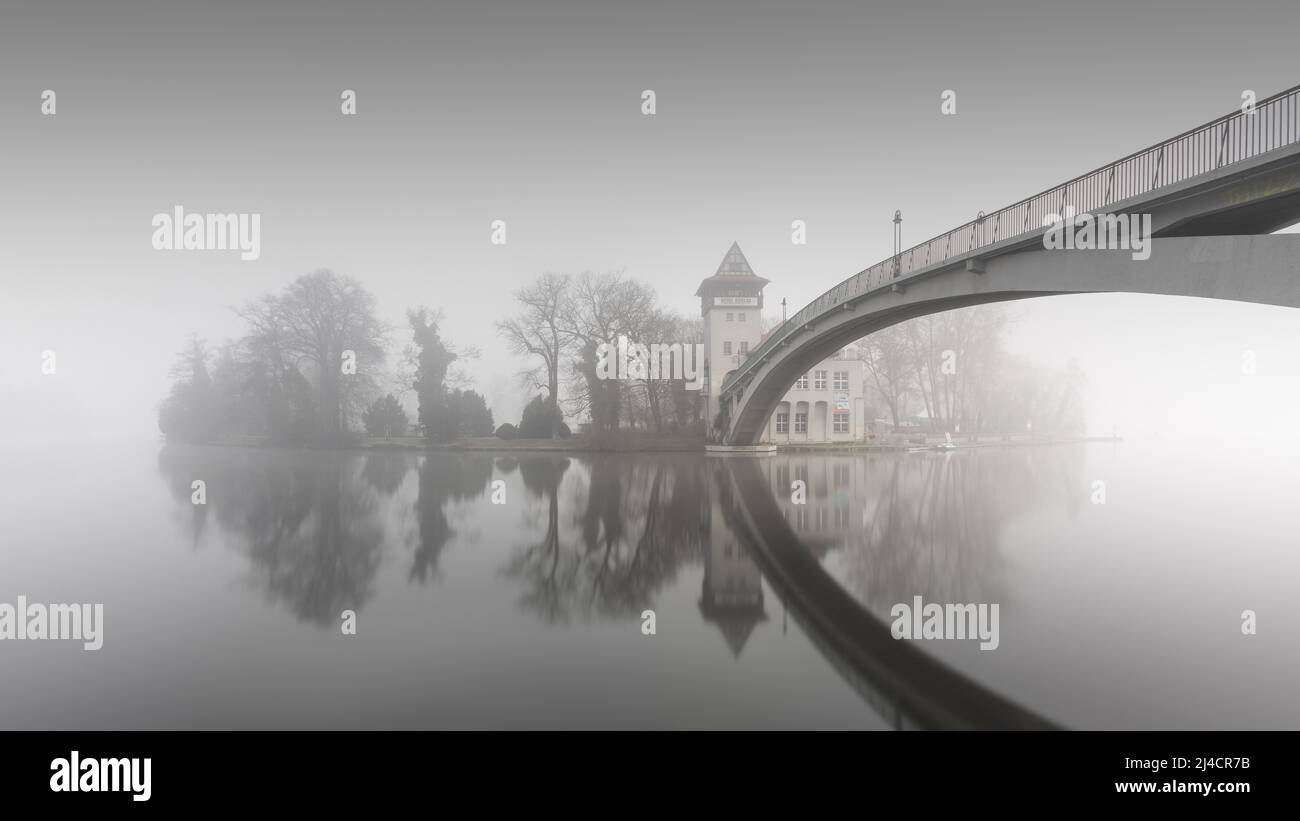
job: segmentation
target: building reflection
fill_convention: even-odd
[[[728,526],[720,505],[711,505],[708,547],[705,555],[702,590],[699,606],[700,613],[706,621],[717,626],[734,658],[738,658],[756,626],[767,618],[764,606],[763,577],[749,551]]]
[[[1002,549],[1007,525],[1031,511],[1054,506],[1075,512],[1084,483],[1082,452],[1075,447],[970,449],[952,453],[876,454],[870,455],[784,453],[769,457],[760,464],[771,500],[807,550],[821,561],[836,552],[837,575],[854,595],[873,609],[887,613],[892,604],[918,594],[935,601],[1003,601],[1009,593],[1003,581],[1008,567]],[[803,481],[807,499],[796,504],[792,483]]]

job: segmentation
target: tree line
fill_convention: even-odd
[[[1001,306],[984,305],[925,316],[883,329],[857,342],[858,357],[866,363],[867,382],[894,429],[916,423],[932,432],[1065,435],[1081,433],[1086,426],[1082,392],[1087,380],[1073,359],[1061,368],[1051,368],[1009,353],[1004,342],[1009,318]]]
[[[658,305],[653,288],[616,272],[577,274],[544,273],[529,285],[513,293],[518,307],[516,315],[496,323],[496,328],[512,352],[527,358],[532,365],[519,376],[530,389],[541,391],[551,426],[550,436],[554,439],[564,416],[588,417],[592,434],[610,434],[625,426],[660,433],[702,434],[700,391],[687,390],[685,379],[603,379],[598,372],[600,345],[617,343],[619,336],[644,344],[696,344],[702,341],[703,327],[700,319],[678,315]]]
[[[458,349],[441,334],[442,313],[420,305],[405,313],[410,342],[391,358],[395,329],[376,318],[376,299],[355,280],[325,269],[295,278],[282,292],[263,295],[234,310],[245,325],[244,335],[215,347],[193,335],[172,367],[172,389],[159,408],[159,427],[169,440],[204,442],[249,435],[279,442],[342,442],[356,438],[361,427],[371,436],[404,436],[410,428],[433,443],[496,433],[503,438],[560,438],[570,435],[564,418],[588,418],[592,435],[601,436],[629,428],[664,434],[703,436],[701,391],[688,389],[685,379],[601,378],[600,347],[625,336],[630,342],[691,345],[703,342],[702,319],[679,315],[659,305],[652,287],[620,273],[544,274],[514,293],[517,313],[494,324],[509,349],[530,363],[520,376],[530,396],[519,424],[494,427],[493,414],[458,366],[479,356],[473,348]],[[998,306],[977,306],[914,319],[874,333],[854,345],[865,364],[867,392],[894,429],[920,426],[934,432],[1072,434],[1083,430],[1083,375],[1075,363],[1053,370],[1011,355],[1004,346],[1008,315]],[[419,410],[412,421],[398,396],[413,391]]]
[[[244,335],[214,348],[196,335],[191,337],[171,372],[172,389],[159,408],[159,428],[171,441],[206,442],[240,436],[265,437],[273,441],[338,443],[355,437],[357,421],[373,436],[406,435],[410,420],[396,395],[380,386],[413,390],[418,400],[417,430],[430,441],[445,442],[463,436],[491,435],[493,418],[482,395],[458,385],[464,378],[451,370],[456,360],[475,358],[477,351],[456,349],[440,335],[441,314],[422,306],[406,312],[412,341],[401,353],[397,376],[385,370],[394,329],[376,317],[376,299],[354,279],[324,269],[295,278],[281,293],[263,295],[234,311],[247,327]]]

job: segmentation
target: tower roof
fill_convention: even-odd
[[[733,242],[715,273],[716,276],[755,276],[753,271],[737,242]]]
[[[696,293],[697,296],[703,296],[707,286],[748,285],[760,290],[770,281],[755,274],[737,242],[733,242],[713,276],[702,281]]]
[[[746,601],[730,601],[722,600],[709,589],[706,582],[704,594],[699,603],[701,614],[706,621],[716,624],[734,657],[738,658],[756,626],[767,619],[760,596]]]

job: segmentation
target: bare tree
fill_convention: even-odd
[[[496,323],[496,327],[514,353],[537,357],[540,361],[539,366],[523,374],[533,387],[547,388],[552,420],[551,439],[558,438],[561,415],[558,407],[560,366],[562,357],[568,346],[570,338],[562,329],[563,317],[568,307],[570,281],[567,274],[543,273],[532,285],[518,290],[513,294],[523,309],[515,317]]]
[[[600,379],[597,373],[597,356],[601,343],[616,344],[620,334],[634,340],[647,331],[649,321],[653,318],[655,297],[650,286],[625,277],[620,273],[582,274],[574,281],[571,299],[567,301],[562,317],[562,331],[577,349],[578,357],[575,368],[580,377],[578,387],[585,395],[578,398],[590,411],[593,429],[599,431],[617,431],[623,399],[623,385],[620,379]]]
[[[374,316],[374,297],[354,279],[323,269],[294,279],[280,296],[264,296],[237,313],[253,326],[255,349],[261,349],[276,366],[286,372],[291,368],[300,372],[300,365],[308,364],[316,375],[316,394],[317,430],[332,436],[347,427],[347,411],[354,411],[364,399],[364,387],[370,385],[382,364],[387,340],[387,327]],[[357,378],[343,383],[343,351],[350,351],[356,358]]]
[[[857,345],[859,357],[864,361],[875,388],[890,412],[892,426],[896,429],[900,423],[900,415],[908,394],[912,388],[912,374],[908,358],[906,334],[901,325],[894,325],[879,331],[861,340]]]

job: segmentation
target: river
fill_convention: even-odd
[[[104,645],[94,653],[68,642],[0,641],[0,729],[368,728],[885,728],[910,725],[872,677],[836,655],[823,626],[809,621],[804,589],[771,577],[772,560],[736,516],[779,514],[818,569],[887,628],[896,602],[998,603],[1001,615],[997,649],[959,640],[906,642],[962,678],[1058,726],[1082,728],[1300,728],[1296,524],[1291,512],[1300,465],[1269,447],[1204,447],[1169,441],[985,448],[908,454],[786,453],[744,462],[762,486],[729,484],[740,462],[691,454],[551,455],[273,450],[140,444],[11,450],[5,463],[0,599],[104,604]],[[1242,634],[1244,610],[1255,611],[1257,634]],[[805,482],[807,503],[793,504],[789,487]],[[355,613],[355,636],[342,632],[344,610]],[[194,481],[203,481],[204,504],[194,504]],[[654,634],[642,631],[653,610]]]

